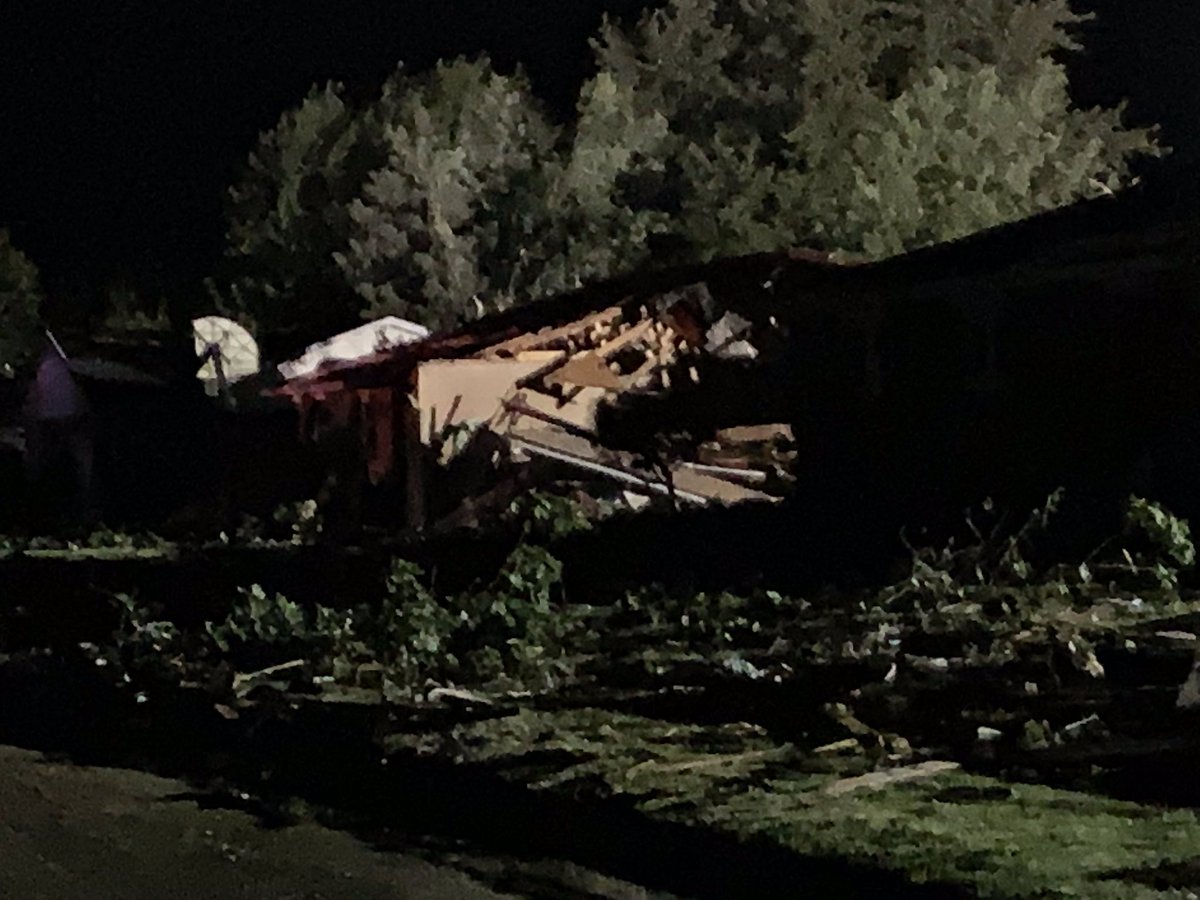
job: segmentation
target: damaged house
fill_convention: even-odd
[[[1200,383],[1200,261],[1193,196],[1177,189],[1142,186],[878,262],[851,266],[808,251],[747,256],[698,266],[639,273],[477,321],[456,332],[324,366],[277,389],[303,412],[310,437],[345,422],[360,436],[370,481],[398,485],[393,515],[415,528],[468,524],[545,479],[603,486],[634,507],[659,501],[681,510],[731,507],[728,516],[760,524],[722,527],[719,539],[731,557],[760,572],[774,559],[794,561],[798,546],[813,559],[897,549],[900,526],[962,527],[964,509],[991,496],[999,508],[1027,512],[1059,485],[1068,489],[1063,531],[1112,533],[1117,503],[1134,490],[1200,515],[1200,468],[1193,463],[1200,419],[1194,388]],[[636,553],[653,553],[644,529],[623,524],[631,570]]]
[[[744,319],[726,311],[729,292],[759,291],[785,263],[832,267],[829,259],[783,254],[765,254],[703,266],[631,276],[480,320],[454,333],[418,339],[351,359],[329,359],[292,376],[270,393],[290,399],[300,413],[302,437],[319,441],[354,433],[361,449],[360,474],[347,489],[362,490],[362,482],[392,486],[393,514],[414,529],[471,525],[533,486],[567,482],[582,488],[584,497],[603,497],[637,509],[653,502],[692,507],[781,499],[790,480],[791,430],[760,419],[746,426],[709,433],[699,445],[654,441],[635,447],[610,445],[597,434],[597,423],[604,410],[631,396],[662,395],[684,381],[696,385],[707,360],[750,363],[759,354]]]

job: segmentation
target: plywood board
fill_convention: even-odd
[[[519,380],[545,366],[545,360],[491,359],[458,359],[454,360],[432,360],[420,363],[417,373],[417,405],[420,415],[420,439],[425,445],[450,425],[491,420],[500,406],[501,400],[511,392]]]

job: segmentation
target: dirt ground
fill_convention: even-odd
[[[84,767],[47,761],[37,753],[9,747],[0,747],[0,896],[33,900],[160,900],[164,898],[284,900],[365,900],[402,897],[410,900],[482,900],[515,895],[500,894],[459,871],[399,853],[378,852],[346,834],[308,823],[278,830],[265,830],[249,815],[234,811],[201,809],[193,800],[176,798],[192,791],[186,784],[130,770]]]

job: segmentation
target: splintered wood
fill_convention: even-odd
[[[619,390],[623,387],[621,379],[604,364],[602,358],[594,352],[588,352],[570,358],[559,367],[542,377],[546,385],[568,385],[598,387],[613,390]]]
[[[616,306],[574,322],[509,340],[484,352],[484,359],[511,355],[524,359],[536,353],[555,354],[547,357],[547,366],[522,380],[520,388],[564,392],[569,402],[573,390],[580,388],[599,388],[613,392],[654,387],[669,387],[671,377],[664,371],[678,360],[684,339],[668,322],[660,321],[643,305],[640,320],[627,321],[621,307]],[[631,361],[629,353],[638,354]]]
[[[594,329],[606,334],[624,312],[619,304],[565,325],[544,329],[538,332],[519,336],[494,345],[483,351],[480,355],[484,358],[512,355],[525,351],[543,349],[554,349],[549,345],[560,344],[568,344],[572,338],[587,337]]]
[[[877,790],[896,784],[928,778],[960,769],[958,762],[931,760],[921,763],[874,771],[861,775],[838,780],[825,788],[824,793],[831,796],[836,796],[860,790]]]

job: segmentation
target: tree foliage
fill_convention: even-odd
[[[0,368],[20,365],[30,360],[36,351],[40,327],[39,311],[42,295],[37,268],[21,251],[12,245],[7,230],[0,230]]]
[[[343,86],[332,82],[321,88],[313,87],[298,108],[285,112],[273,129],[261,135],[239,180],[230,188],[227,199],[227,248],[224,269],[208,285],[220,304],[251,316],[265,329],[286,329],[300,324],[317,329],[346,319],[352,304],[346,300],[350,293],[332,255],[346,245],[351,225],[348,207],[370,174],[386,158],[364,115],[347,103]]]
[[[577,125],[560,152],[543,164],[542,222],[548,226],[528,240],[525,252],[538,260],[540,270],[526,291],[526,300],[561,292],[632,268],[648,257],[652,238],[666,234],[671,216],[661,200],[667,172],[657,153],[668,132],[668,121],[655,110],[636,104],[632,85],[609,73],[603,73],[584,86],[579,103]]]
[[[918,82],[888,104],[887,115],[855,132],[843,154],[822,159],[822,175],[793,168],[779,174],[780,193],[813,198],[822,215],[811,218],[811,229],[833,247],[854,249],[879,258],[927,244],[950,240],[1084,198],[1120,190],[1127,182],[1129,156],[1150,146],[1144,134],[1121,131],[1114,111],[1100,111],[1090,116],[1064,116],[1068,86],[1063,72],[1045,59],[1005,90],[998,68],[990,65],[976,71],[932,67]],[[808,127],[803,125],[790,135],[799,148],[807,144]]]
[[[396,314],[438,328],[629,270],[641,264],[688,261],[803,245],[880,257],[956,237],[1128,185],[1131,159],[1161,153],[1152,130],[1122,128],[1122,109],[1073,108],[1061,55],[1079,50],[1070,30],[1084,19],[1064,0],[684,0],[670,0],[629,29],[606,21],[594,42],[598,72],[583,85],[574,123],[562,130],[549,122],[521,73],[499,75],[485,58],[449,62],[417,76],[398,70],[369,109],[351,110],[337,85],[314,91],[259,142],[242,181],[231,192],[229,298],[269,327],[325,312],[347,318]]]
[[[1091,17],[1072,13],[1068,0],[1038,0],[1018,5],[1002,0],[836,0],[773,2],[765,0],[672,0],[628,33],[607,22],[594,45],[602,72],[621,73],[639,100],[663,113],[671,125],[658,159],[674,171],[681,210],[672,225],[700,259],[804,243],[881,257],[990,227],[1127,185],[1131,157],[1160,153],[1150,129],[1122,130],[1121,109],[1072,109],[1065,69],[1053,54],[1081,49],[1070,36],[1070,27]]]
[[[348,206],[352,227],[348,247],[335,255],[342,272],[366,303],[366,315],[398,314],[434,327],[449,327],[470,311],[492,311],[520,300],[536,268],[524,245],[528,237],[546,229],[541,163],[553,154],[558,135],[532,97],[522,75],[500,76],[484,58],[441,63],[427,75],[412,77],[399,73],[387,84],[372,119],[381,130],[387,161],[369,176],[361,192]]]

